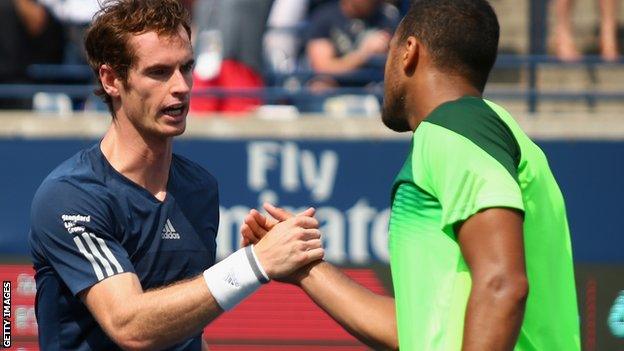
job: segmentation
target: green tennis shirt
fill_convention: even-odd
[[[419,126],[414,133],[410,154],[393,185],[391,218],[389,227],[389,245],[398,321],[399,343],[401,350],[446,351],[461,349],[466,306],[471,287],[470,272],[460,251],[454,226],[482,209],[498,207],[517,209],[524,212],[524,237],[526,266],[529,283],[529,293],[523,322],[515,350],[580,350],[579,323],[570,239],[564,201],[544,154],[523,132],[507,111],[492,102],[474,97],[464,97],[438,106]]]

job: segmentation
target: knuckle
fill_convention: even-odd
[[[299,254],[296,259],[297,263],[301,264],[305,263],[308,259],[308,254],[307,252],[303,252]]]
[[[307,250],[307,246],[305,242],[301,242],[301,241],[297,243],[296,248],[297,251],[304,252]]]
[[[296,239],[301,240],[305,238],[305,231],[303,229],[299,228],[298,228],[294,235]]]

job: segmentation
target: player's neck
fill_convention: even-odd
[[[415,93],[406,95],[413,97],[408,103],[408,109],[411,113],[411,119],[409,122],[413,130],[435,109],[443,103],[456,100],[464,96],[481,96],[481,92],[472,85],[462,79],[439,73],[431,74],[414,86]]]
[[[150,138],[140,134],[137,130],[126,121],[120,120],[114,120],[101,143],[101,151],[114,169],[135,183],[143,187],[160,200],[164,201],[172,157],[172,138]]]

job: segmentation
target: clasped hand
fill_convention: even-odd
[[[264,204],[264,208],[273,217],[268,217],[253,209],[247,215],[241,228],[242,246],[254,244],[254,251],[266,273],[272,279],[292,282],[292,276],[302,268],[323,258],[324,252],[322,246],[318,220],[313,217],[315,210],[310,208],[296,215],[268,204]]]

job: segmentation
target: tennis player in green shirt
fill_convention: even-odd
[[[395,299],[376,295],[350,280],[336,268],[324,261],[312,264],[290,279],[310,295],[313,300],[360,340],[377,349],[427,350],[510,350],[571,351],[580,350],[579,324],[570,239],[564,201],[544,154],[522,131],[507,111],[498,105],[482,98],[482,93],[497,54],[499,27],[495,13],[486,0],[416,0],[392,38],[385,70],[384,124],[397,132],[413,131],[410,153],[392,186],[392,209],[389,228],[389,244]],[[242,229],[245,242],[253,242],[277,222],[253,210]],[[278,220],[284,220],[290,214],[269,205],[267,211]]]

